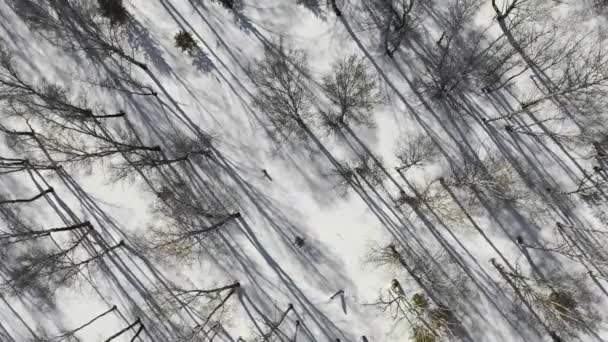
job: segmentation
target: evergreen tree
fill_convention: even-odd
[[[175,38],[175,46],[179,48],[184,52],[187,52],[192,53],[195,48],[197,47],[197,43],[196,42],[192,37],[191,33],[190,33],[186,31],[182,30],[176,34],[174,38]]]
[[[126,9],[123,4],[123,0],[98,0],[99,8],[102,16],[110,20],[112,25],[121,25],[126,23],[128,19],[129,15]]]

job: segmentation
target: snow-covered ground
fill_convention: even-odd
[[[135,174],[115,183],[111,165],[123,157],[117,156],[87,168],[66,166],[60,170],[27,170],[0,175],[2,198],[28,198],[51,186],[55,191],[34,202],[9,205],[33,229],[50,229],[88,220],[109,247],[123,240],[125,245],[104,258],[103,265],[81,272],[76,283],[58,289],[51,304],[38,301],[34,292],[16,296],[1,292],[0,341],[24,341],[56,335],[79,326],[115,305],[118,309],[76,333],[80,341],[104,341],[139,319],[144,327],[136,341],[187,341],[180,336],[206,320],[187,308],[170,315],[157,295],[172,284],[185,289],[209,289],[237,282],[242,285],[199,335],[200,340],[229,341],[262,341],[291,303],[293,307],[268,341],[298,341],[354,341],[385,342],[409,340],[412,322],[392,306],[385,310],[373,304],[398,292],[390,282],[397,278],[407,298],[423,290],[407,270],[398,264],[383,266],[370,262],[371,250],[393,243],[401,250],[412,250],[439,270],[446,288],[457,287],[458,299],[447,300],[463,330],[446,340],[489,341],[551,341],[550,335],[532,316],[512,312],[510,303],[517,298],[489,259],[527,274],[535,270],[549,278],[562,271],[571,274],[605,270],[579,255],[572,259],[552,252],[523,248],[514,241],[519,236],[531,245],[555,242],[555,221],[601,231],[604,198],[591,207],[575,196],[553,196],[544,188],[571,191],[595,163],[590,143],[563,147],[550,138],[506,132],[503,121],[487,125],[480,118],[494,118],[518,109],[517,98],[538,92],[530,78],[530,69],[515,79],[513,87],[486,94],[464,81],[458,86],[459,101],[434,101],[413,89],[425,72],[424,50],[440,46],[445,20],[464,0],[419,1],[419,36],[389,58],[380,47],[380,34],[370,8],[384,1],[340,0],[341,18],[322,0],[245,0],[236,12],[210,0],[123,0],[137,26],[125,44],[135,47],[134,55],[149,66],[149,73],[133,68],[134,77],[158,92],[158,96],[138,96],[101,88],[85,83],[107,73],[102,63],[92,63],[84,55],[60,49],[29,28],[14,11],[15,0],[0,3],[0,42],[11,52],[20,72],[35,83],[43,79],[59,83],[111,112],[126,111],[126,120],[143,145],[169,147],[171,138],[203,131],[212,135],[216,157],[169,165],[160,173]],[[264,47],[280,40],[286,46],[306,52],[310,69],[305,87],[315,94],[314,110],[330,110],[320,84],[334,62],[351,54],[365,58],[369,72],[376,78],[383,101],[372,110],[375,127],[356,127],[344,137],[324,136],[318,127],[311,128],[326,151],[293,140],[280,146],[268,137],[266,113],[252,104],[257,90],[249,72],[264,55]],[[153,210],[158,204],[154,194],[168,178],[181,181],[200,198],[218,195],[230,212],[239,211],[242,217],[223,227],[190,254],[177,258],[144,248],[151,231],[165,224]],[[396,206],[402,188],[410,195],[462,165],[464,155],[499,155],[509,161],[510,177],[518,179],[516,192],[533,194],[520,205],[480,197],[476,206],[466,190],[450,188],[440,208],[425,204],[416,207]],[[390,176],[373,189],[365,184],[343,196],[333,189],[332,160],[346,161],[370,152],[383,162]],[[394,170],[399,164],[394,151],[404,139],[429,136],[441,149],[434,161],[401,173]],[[482,32],[489,41],[501,33],[489,0],[466,21],[467,29]],[[600,277],[585,276],[600,316],[606,316],[608,282]],[[174,35],[181,30],[190,32],[200,48],[190,55],[175,48]],[[547,16],[589,11],[580,4],[560,4],[551,0]],[[583,330],[580,341],[608,340],[608,331],[601,322],[593,334]],[[577,129],[569,120],[550,121],[551,130],[570,134]],[[8,139],[0,148],[0,157],[25,158],[10,148]],[[603,233],[593,235],[608,261]],[[131,341],[140,324],[114,341]],[[80,259],[101,248],[91,244],[84,247]],[[65,235],[53,234],[58,245],[66,245]],[[15,260],[7,256],[3,271]],[[536,206],[542,207],[542,214],[532,216]],[[454,214],[449,219],[442,215],[442,209]],[[3,115],[3,125],[15,123]],[[303,246],[297,246],[295,238],[304,238]],[[169,148],[163,150],[168,158],[174,156]]]

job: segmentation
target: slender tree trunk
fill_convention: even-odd
[[[222,300],[211,312],[207,317],[203,323],[198,325],[194,328],[195,334],[202,330],[209,322],[215,313],[221,308],[222,308],[229,298],[235,293],[236,293],[237,288],[240,287],[240,283],[238,286],[232,288],[231,290]]]
[[[119,243],[106,249],[101,253],[89,258],[79,262],[73,265],[73,267],[78,267],[84,265],[85,265],[96,260],[100,259],[114,250],[124,246],[124,241],[121,240]]]
[[[135,65],[145,71],[149,71],[147,65],[143,63],[138,61],[132,57],[130,56],[120,49],[110,45],[108,47],[110,51],[114,52],[115,53],[122,58]]]
[[[225,218],[209,227],[202,229],[193,231],[188,233],[189,234],[186,235],[191,236],[208,233],[209,232],[218,229],[230,221],[241,217],[241,215],[238,211],[237,213],[231,214],[226,217]]]
[[[239,282],[235,282],[235,283],[224,286],[218,288],[203,290],[193,290],[180,292],[179,295],[184,294],[190,293],[203,294],[208,294],[221,292],[230,289],[234,289],[240,287],[240,283]]]
[[[538,68],[536,64],[525,52],[521,46],[516,40],[508,28],[505,19],[515,7],[518,1],[514,0],[504,14],[499,10],[496,4],[496,0],[492,0],[492,5],[494,9],[497,14],[496,18],[501,29],[503,33],[512,47],[520,56],[531,70],[533,70],[537,77],[541,80],[545,81],[542,72]]]
[[[114,305],[109,309],[97,316],[87,322],[76,328],[72,330],[67,334],[61,335],[62,336],[71,335],[79,331],[92,324],[97,320],[103,317],[116,310],[118,306]]]
[[[133,323],[121,330],[104,341],[105,342],[109,342],[115,339],[129,330],[133,328],[139,324],[141,324],[140,318],[137,318]]]
[[[142,324],[144,323],[140,323],[140,326],[136,333],[132,338],[130,341],[133,342],[135,341],[144,329],[146,327]]]
[[[95,115],[90,116],[93,118],[105,119],[106,118],[114,118],[123,117],[127,114],[122,110],[117,113],[113,114]]]
[[[25,232],[4,234],[0,234],[0,240],[5,239],[20,237],[38,237],[47,236],[55,232],[62,232],[75,230],[81,228],[88,227],[86,228],[93,229],[89,221],[85,221],[85,222],[69,226],[49,229],[37,231],[31,231]]]
[[[280,325],[284,320],[289,312],[293,310],[293,304],[289,304],[287,310],[283,312],[283,313],[278,322],[272,326],[272,327],[268,334],[267,333],[261,342],[266,342],[274,333],[278,328]]]
[[[54,192],[54,189],[51,187],[45,190],[44,190],[35,196],[30,198],[24,199],[18,199],[10,200],[0,201],[0,205],[9,204],[23,203],[32,202],[42,197],[47,194]]]
[[[300,320],[296,320],[296,322],[294,334],[291,342],[297,342],[297,336],[299,331],[300,325]]]

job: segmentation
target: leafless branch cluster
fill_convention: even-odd
[[[365,60],[354,55],[351,55],[334,63],[331,75],[326,75],[323,79],[323,87],[329,99],[335,110],[325,115],[323,119],[323,123],[327,130],[331,132],[339,129],[344,125],[360,125],[370,127],[374,126],[372,118],[372,111],[375,106],[381,102],[381,98],[377,89],[377,83],[373,76],[368,72]]]
[[[242,216],[238,211],[230,209],[228,200],[223,195],[218,198],[211,198],[207,196],[196,196],[185,188],[185,184],[179,184],[172,187],[164,186],[157,192],[157,201],[153,209],[155,215],[158,219],[158,224],[151,228],[148,244],[155,252],[159,251],[182,260],[191,259],[196,248],[205,246],[207,240],[212,239],[216,232]],[[215,195],[222,195],[217,191]]]
[[[196,315],[195,316],[202,321],[191,328],[184,328],[182,332],[183,336],[176,336],[177,341],[196,341],[203,336],[207,336],[209,332],[213,330],[219,324],[225,323],[231,307],[227,302],[239,290],[240,285],[237,281],[220,287],[209,289],[185,289],[174,286],[154,293],[154,297],[157,298],[159,305],[170,315],[186,310]]]
[[[382,184],[386,178],[386,174],[380,165],[368,155],[360,156],[352,162],[346,162],[341,165],[340,169],[332,169],[327,175],[333,183],[333,189],[340,195],[345,196],[353,186],[363,189],[364,188],[374,188]]]
[[[477,12],[481,2],[477,0],[466,0],[451,2],[447,16],[445,30],[426,55],[422,56],[425,72],[416,80],[418,91],[433,100],[453,99],[458,95],[470,91],[481,90],[485,92],[492,92],[505,86],[525,71],[504,36],[487,39],[488,28],[480,29],[469,24]]]
[[[431,213],[433,218],[435,215],[440,219],[444,221],[457,224],[463,222],[465,217],[462,212],[455,204],[449,194],[438,179],[434,179],[421,184],[423,185],[412,184],[410,188],[411,192],[410,195],[404,191],[400,191],[399,195],[394,202],[396,208],[411,213],[419,210],[427,213]]]
[[[522,247],[557,254],[576,262],[591,265],[599,270],[608,270],[608,256],[603,250],[602,246],[608,242],[608,232],[603,230],[585,228],[574,225],[566,225],[558,222],[553,232],[553,240],[548,242],[535,243],[526,241],[520,236],[517,241]]]
[[[405,273],[405,278],[408,284],[415,284],[415,287],[420,288],[431,292],[433,298],[442,299],[440,304],[453,303],[449,305],[457,307],[462,299],[469,298],[473,296],[469,283],[469,279],[459,270],[459,266],[455,262],[446,252],[439,250],[427,252],[423,255],[419,253],[411,252],[399,247],[396,243],[392,243],[385,246],[371,247],[368,252],[365,261],[377,267],[386,267],[394,271],[401,271],[398,273]]]
[[[546,279],[537,279],[532,276],[524,275],[521,271],[508,269],[492,259],[492,263],[503,279],[505,286],[513,296],[514,309],[517,316],[526,311],[532,314],[531,321],[535,321],[561,336],[571,338],[582,332],[593,330],[599,322],[599,316],[594,308],[595,296],[589,288],[584,274],[569,274],[553,273]]]
[[[0,284],[4,292],[16,295],[36,291],[36,298],[45,298],[50,300],[51,296],[58,288],[71,285],[77,280],[80,273],[85,270],[91,271],[103,257],[124,245],[122,241],[110,247],[101,246],[91,239],[92,228],[89,223],[63,228],[63,232],[68,230],[71,234],[66,248],[54,246],[36,240],[61,230],[48,231],[33,231],[29,233],[14,233],[5,235],[3,239],[12,243],[2,247],[13,246],[17,242],[29,244],[30,248],[25,250],[18,248],[12,248],[10,253],[11,257],[11,262],[7,271],[8,280]],[[85,252],[85,244],[91,244],[100,250],[91,255]]]
[[[127,25],[118,25],[108,17],[104,7],[99,6],[103,1],[72,0],[59,2],[51,0],[20,0],[11,2],[16,12],[30,27],[52,43],[64,49],[82,51],[94,60],[98,60],[113,56],[128,62],[144,70],[148,70],[147,66],[136,59],[126,46],[126,35]]]
[[[420,135],[413,138],[407,136],[399,142],[401,143],[396,150],[396,156],[400,163],[395,169],[399,172],[404,172],[413,167],[422,167],[426,164],[435,161],[439,155],[439,151],[437,145],[430,137],[424,135]]]
[[[376,302],[369,304],[374,306],[383,312],[389,312],[392,318],[397,322],[406,321],[410,328],[410,335],[413,341],[420,342],[434,341],[435,342],[452,340],[459,329],[459,324],[452,311],[447,307],[434,304],[424,293],[418,292],[413,293],[409,299],[400,283],[397,279],[393,279],[390,287],[385,293],[381,292]]]
[[[29,112],[42,113],[69,120],[91,120],[97,118],[107,118],[120,117],[126,115],[121,109],[113,113],[107,113],[100,105],[92,106],[88,103],[86,94],[81,94],[74,99],[70,89],[57,83],[53,83],[43,80],[36,84],[25,77],[18,71],[12,55],[0,45],[0,101],[11,107],[13,112]]]
[[[264,59],[257,61],[251,70],[250,74],[257,87],[257,91],[253,100],[254,106],[267,116],[269,124],[268,128],[274,138],[280,143],[290,143],[295,138],[301,140],[307,140],[306,123],[312,119],[312,95],[303,85],[308,73],[307,57],[303,51],[285,48],[282,43],[265,49]]]

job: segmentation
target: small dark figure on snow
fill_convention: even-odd
[[[512,133],[514,132],[514,127],[511,125],[505,125],[504,128],[507,132]]]
[[[266,169],[263,169],[262,172],[265,177],[270,181],[272,182],[273,180],[269,174],[268,173]]]
[[[523,245],[524,244],[524,240],[523,237],[522,237],[518,235],[517,237],[516,235],[516,241],[519,245]]]
[[[299,236],[296,236],[294,240],[294,245],[295,243],[296,247],[300,248],[304,247],[305,243],[305,239]]]

